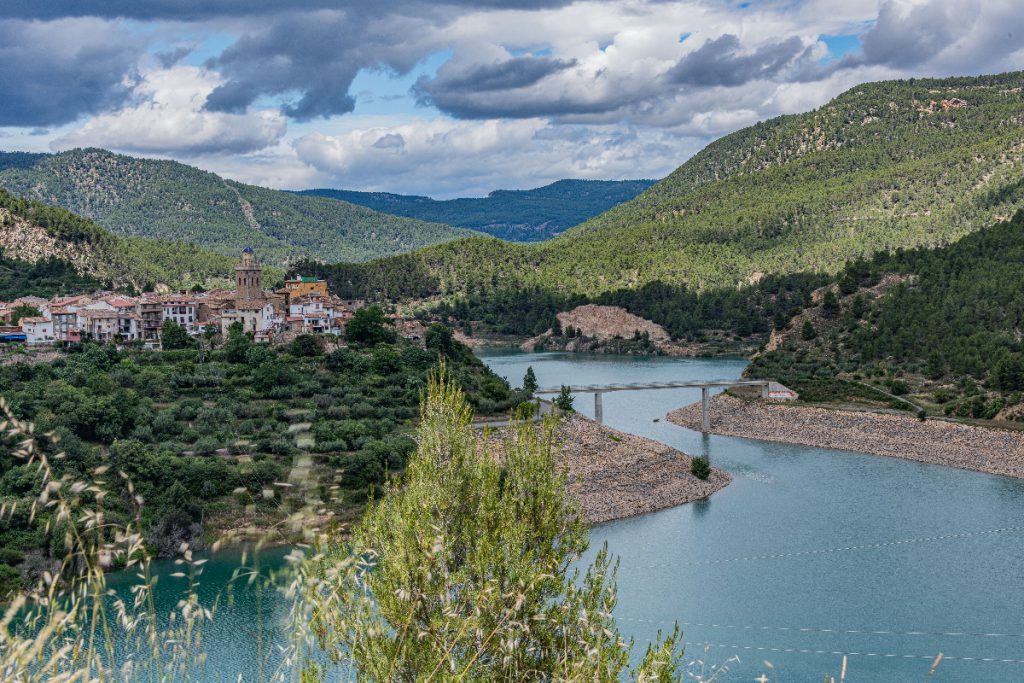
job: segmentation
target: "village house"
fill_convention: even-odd
[[[53,329],[55,340],[65,342],[77,342],[81,341],[81,334],[77,319],[77,312],[78,308],[73,306],[52,306],[49,311],[53,325]]]
[[[44,317],[36,317],[25,317],[21,319],[21,326],[26,338],[26,343],[31,345],[50,344],[55,340],[53,324],[52,321]]]
[[[198,333],[198,302],[192,297],[171,295],[165,298],[161,303],[163,313],[162,321],[170,320],[184,327],[189,334],[193,335]]]
[[[148,293],[135,297],[108,291],[72,296],[55,297],[48,301],[39,297],[22,297],[12,302],[0,302],[0,326],[10,322],[16,306],[30,306],[43,314],[23,318],[20,326],[13,327],[0,341],[27,341],[34,344],[58,342],[72,343],[88,339],[100,342],[122,343],[141,340],[149,348],[159,348],[163,322],[170,320],[182,326],[191,336],[198,336],[211,326],[226,334],[233,323],[237,322],[259,342],[280,338],[281,333],[318,333],[339,332],[361,303],[355,300],[344,301],[330,294],[325,281],[311,277],[298,277],[286,281],[285,286],[275,292],[262,289],[262,268],[251,248],[246,248],[235,268],[235,290],[216,289],[209,292]]]

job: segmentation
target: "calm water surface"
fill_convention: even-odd
[[[931,681],[1024,681],[1024,481],[887,458],[700,434],[664,422],[666,411],[699,400],[699,389],[608,393],[603,397],[605,422],[615,428],[656,439],[686,452],[709,455],[714,465],[732,472],[734,483],[706,501],[600,526],[590,534],[595,549],[605,542],[620,558],[618,615],[621,629],[643,643],[678,621],[685,629],[688,656],[720,664],[735,655],[741,659],[722,680],[750,681],[763,672],[772,680],[820,681],[826,671],[838,678],[842,653],[849,653],[847,681],[924,681],[937,652],[946,654]],[[541,385],[737,378],[745,361],[578,356],[552,353],[493,356],[484,360],[516,385],[531,364]],[[592,398],[578,396],[577,410],[592,416]]]
[[[593,551],[606,542],[620,558],[618,615],[621,629],[642,644],[678,621],[685,630],[688,656],[719,665],[738,655],[721,681],[750,681],[764,673],[773,681],[820,681],[827,671],[838,680],[843,652],[849,654],[847,681],[1024,681],[1024,482],[874,456],[713,436],[706,438],[663,421],[668,410],[699,400],[699,390],[683,389],[611,393],[604,396],[604,420],[612,427],[662,441],[688,453],[705,454],[735,477],[732,484],[709,500],[598,527],[592,531]],[[490,366],[517,386],[531,364],[541,385],[738,378],[745,361],[511,353],[484,357]],[[264,594],[261,618],[252,595],[239,590],[205,635],[212,662],[208,680],[256,679],[260,635],[267,644],[282,635],[282,606]],[[220,554],[208,566],[203,588],[213,595],[229,577],[238,557]],[[168,580],[161,591],[161,602],[168,607],[176,596]],[[577,410],[592,416],[592,398],[579,396]],[[939,651],[946,655],[933,677],[926,675]]]

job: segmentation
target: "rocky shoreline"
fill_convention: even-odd
[[[921,421],[911,416],[839,410],[742,400],[722,393],[711,400],[711,432],[718,434],[886,456],[1005,476],[1024,478],[1024,432],[978,427],[938,420]],[[667,417],[672,423],[691,429],[700,430],[701,408],[698,403],[671,412]]]
[[[729,484],[732,478],[727,472],[713,468],[709,480],[700,480],[690,473],[691,457],[656,441],[611,429],[579,415],[571,415],[558,428],[559,460],[569,468],[569,494],[580,503],[587,523],[591,525],[649,513],[705,498]]]

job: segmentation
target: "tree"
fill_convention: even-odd
[[[801,329],[801,338],[806,341],[810,341],[817,337],[817,332],[810,320],[805,320]]]
[[[403,481],[385,484],[386,491],[369,509],[347,543],[327,535],[299,570],[305,602],[292,625],[298,637],[313,637],[328,654],[345,653],[360,680],[381,682],[437,679],[449,681],[621,681],[629,665],[631,645],[619,633],[612,613],[615,603],[615,572],[606,549],[599,552],[593,565],[577,575],[572,566],[589,544],[579,508],[566,497],[566,473],[555,463],[555,421],[549,420],[539,429],[527,422],[514,423],[512,435],[501,445],[482,447],[472,425],[472,416],[460,390],[443,377],[430,380],[414,455],[409,460]],[[677,631],[651,648],[633,673],[637,681],[679,681],[682,654]],[[316,666],[306,670],[306,680],[319,680]]]
[[[36,308],[26,304],[22,304],[15,307],[12,311],[11,324],[17,326],[22,318],[29,317],[37,317],[41,315],[41,312]]]
[[[303,334],[296,337],[289,346],[288,350],[291,355],[299,357],[315,357],[321,355],[322,351],[314,335],[307,334]]]
[[[828,316],[834,316],[840,312],[840,303],[836,293],[831,289],[827,289],[823,297],[822,304],[823,313]]]
[[[398,337],[392,328],[393,322],[386,317],[382,308],[378,306],[371,306],[357,310],[346,326],[345,331],[346,338],[350,343],[371,346],[381,343],[393,343]]]
[[[535,373],[531,365],[529,366],[524,376],[522,387],[527,394],[527,395],[532,396],[539,386]]]
[[[185,327],[172,320],[168,319],[163,322],[161,329],[161,345],[164,350],[173,350],[191,348],[194,344]]]
[[[569,387],[562,384],[560,394],[554,399],[554,405],[560,410],[564,412],[574,412],[574,398]]]
[[[223,348],[228,362],[235,363],[244,363],[247,361],[249,352],[253,345],[252,339],[245,332],[241,322],[235,321],[228,327],[228,337]]]
[[[425,344],[426,348],[436,351],[442,356],[453,357],[457,350],[457,345],[454,339],[452,328],[439,323],[433,323],[427,329],[425,335]]]
[[[707,480],[711,473],[711,468],[710,463],[707,457],[699,456],[691,458],[691,474],[702,480]]]

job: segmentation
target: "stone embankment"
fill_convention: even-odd
[[[978,427],[938,420],[921,421],[911,416],[838,410],[747,401],[723,394],[711,399],[711,429],[712,433],[893,457],[994,474],[1024,478],[1024,432]],[[670,412],[668,418],[671,422],[690,429],[700,430],[701,408],[698,403]]]
[[[557,437],[560,443],[559,458],[568,468],[570,494],[581,504],[587,523],[594,524],[644,514],[705,498],[731,482],[729,473],[714,468],[708,480],[701,480],[690,473],[691,459],[688,455],[653,440],[617,431],[578,415],[571,415],[559,426]]]

